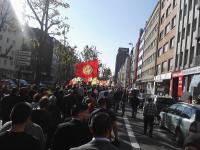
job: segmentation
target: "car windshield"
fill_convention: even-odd
[[[168,105],[174,104],[174,100],[170,98],[157,98],[157,102],[155,103],[160,103]]]

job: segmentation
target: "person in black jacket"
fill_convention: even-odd
[[[89,130],[89,128],[87,124],[87,122],[89,115],[89,111],[87,105],[80,104],[75,106],[74,106],[72,110],[72,120],[71,120],[68,122],[60,124],[59,125],[56,131],[54,136],[52,145],[51,150],[69,150],[70,148],[79,146],[84,144],[88,142],[92,139],[92,136]]]
[[[111,130],[112,130],[112,122],[110,117],[108,113],[103,112],[99,112],[93,116],[92,117],[90,122],[89,123],[90,130],[91,130],[93,134],[93,138],[92,141],[91,141],[86,144],[82,145],[82,146],[70,149],[71,150],[120,150],[112,144],[111,144],[109,139]]]

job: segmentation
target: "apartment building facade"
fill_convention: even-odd
[[[200,2],[197,0],[179,0],[177,1],[178,5],[177,29],[176,33],[177,35],[176,40],[176,44],[175,46],[176,50],[174,54],[175,62],[174,67],[174,71],[172,75],[173,80],[172,78],[173,84],[171,88],[172,88],[172,96],[176,98],[180,97],[184,94],[187,93],[194,96],[194,98],[198,95],[200,94],[199,90],[200,86],[200,44],[198,39],[200,23],[200,14],[199,10]]]
[[[141,82],[142,86],[142,90],[146,93],[150,93],[153,94],[154,92],[154,77],[155,73],[156,55],[157,44],[158,32],[159,22],[160,6],[158,1],[152,13],[145,26],[144,31],[145,32],[144,37],[144,51],[143,56],[142,75]]]
[[[142,89],[141,81],[142,75],[142,70],[143,60],[144,46],[144,33],[145,35],[144,31],[143,31],[140,36],[140,41],[139,48],[138,57],[137,72],[137,79],[136,80],[137,88]]]
[[[12,78],[17,77],[18,71],[18,60],[17,55],[21,48],[23,41],[23,34],[21,28],[11,4],[10,1],[1,1],[0,3],[0,7],[1,15],[0,13],[1,20],[0,33],[0,79],[5,78]],[[1,18],[6,18],[4,19]]]
[[[129,55],[129,49],[128,48],[124,48],[120,47],[118,50],[117,57],[116,55],[115,69],[115,73],[114,80],[116,85],[118,81],[118,74],[120,70],[120,69],[124,64],[126,60],[126,59]]]
[[[173,68],[174,61],[175,41],[176,36],[177,18],[177,11],[178,13],[177,6],[177,0],[160,0],[160,16],[159,29],[158,44],[156,62],[156,75],[154,78],[155,94],[158,95],[171,95],[170,86],[172,84],[171,80]]]

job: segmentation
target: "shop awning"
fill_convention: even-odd
[[[198,75],[194,75],[191,81],[190,86],[191,87],[197,87],[200,82],[200,74],[196,74]]]

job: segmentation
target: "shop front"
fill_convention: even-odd
[[[170,94],[170,89],[171,77],[171,73],[168,73],[164,74],[158,75],[154,77],[154,90],[155,88],[154,92],[155,90],[154,94],[156,95],[165,96],[169,96]]]
[[[183,101],[187,101],[189,96],[193,96],[193,100],[194,98],[195,100],[200,93],[200,89],[199,91],[200,85],[200,66],[196,67],[195,67],[187,69],[181,71],[177,71],[172,73],[172,87],[171,85],[172,91],[172,95],[176,100],[181,99]]]

